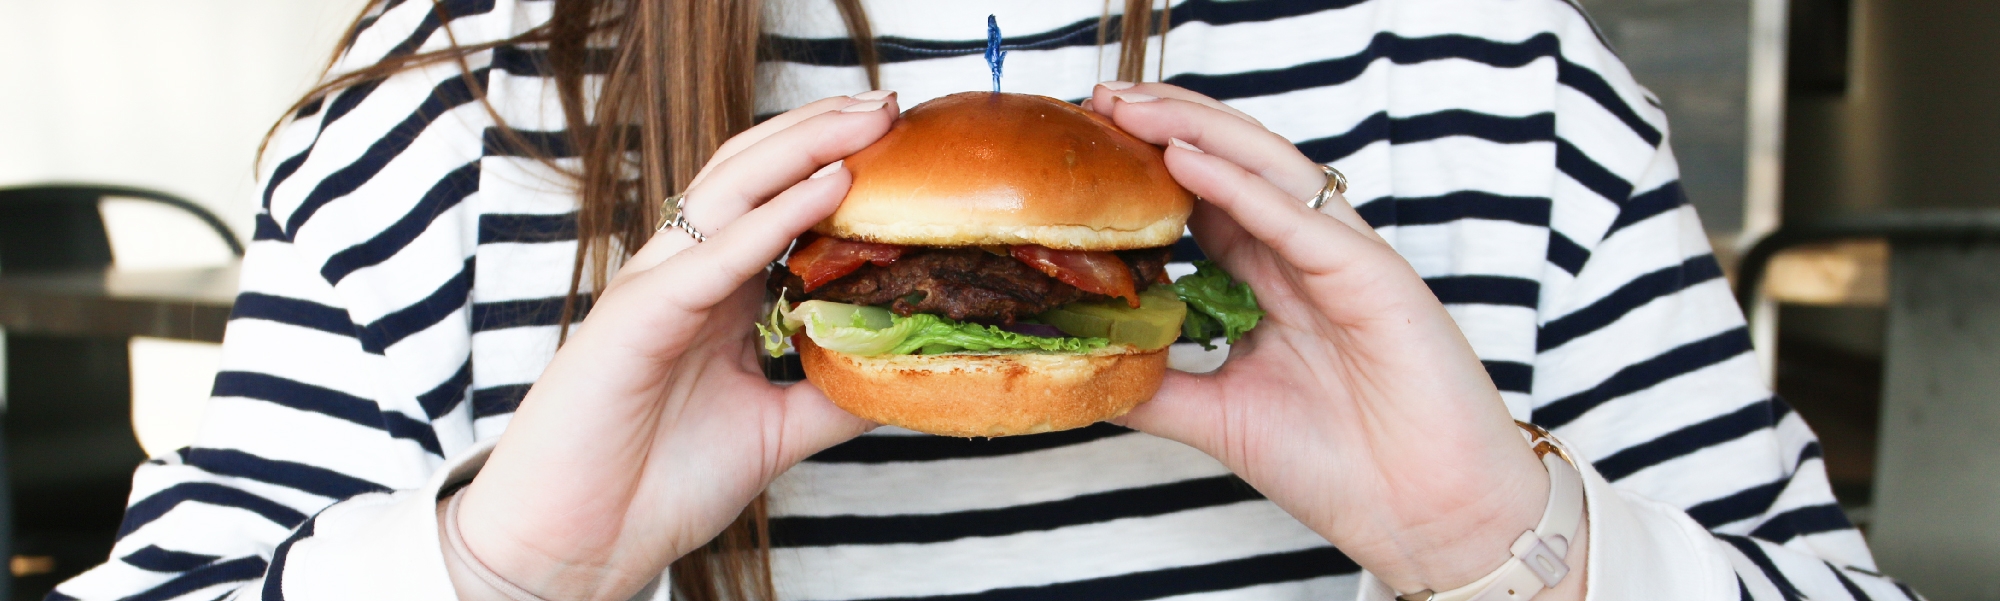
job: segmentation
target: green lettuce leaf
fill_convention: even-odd
[[[788,312],[785,308],[791,305],[786,298],[786,291],[781,291],[778,298],[771,306],[770,312],[763,320],[755,325],[761,342],[769,356],[773,358],[782,357],[785,350],[791,348],[790,337],[799,331],[803,325],[803,318],[813,313],[813,309],[806,307],[804,303]]]
[[[1106,346],[1109,342],[1106,338],[1044,337],[1025,335],[982,324],[957,322],[937,315],[919,313],[907,317],[895,316],[896,328],[911,327],[907,337],[888,352],[888,354],[937,354],[972,351],[1021,350],[1066,353],[1086,353]]]
[[[785,350],[790,346],[789,338],[794,331],[785,324],[783,308],[786,304],[782,294],[777,302],[772,305],[772,310],[763,321],[755,324],[759,339],[770,358],[778,358],[783,356]]]
[[[1024,335],[981,324],[957,322],[937,315],[918,314],[907,317],[898,316],[882,308],[824,301],[806,301],[789,310],[782,309],[787,304],[781,296],[766,319],[756,326],[765,349],[772,357],[780,357],[789,345],[789,336],[802,330],[818,345],[829,350],[861,356],[892,354],[934,354],[1014,350],[1073,353],[1086,353],[1108,345],[1108,339],[1065,337],[1055,338]]]
[[[884,354],[907,338],[915,326],[896,324],[894,315],[883,308],[824,301],[806,301],[789,310],[778,309],[788,303],[781,297],[769,319],[770,325],[759,324],[759,331],[766,336],[765,347],[775,357],[782,354],[785,345],[775,343],[768,331],[787,337],[802,330],[819,345],[830,350],[864,356]]]
[[[1254,327],[1266,313],[1258,307],[1254,293],[1248,285],[1236,282],[1230,275],[1210,261],[1193,261],[1196,271],[1173,282],[1174,291],[1190,307],[1187,317],[1183,322],[1183,335],[1210,349],[1216,348],[1210,341],[1221,336],[1233,345],[1247,332]]]

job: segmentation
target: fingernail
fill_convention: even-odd
[[[1175,138],[1170,138],[1170,145],[1185,150],[1205,154],[1205,152],[1185,141]]]
[[[890,90],[873,90],[866,92],[852,95],[851,98],[863,101],[869,101],[884,100],[897,93]]]
[[[808,179],[818,179],[832,174],[841,170],[843,167],[844,160],[831,163],[823,167],[811,175]]]
[[[1087,99],[1080,104],[1080,108],[1081,108],[1087,111],[1092,111],[1092,105],[1091,100]]]
[[[847,113],[859,113],[870,112],[882,109],[886,106],[886,102],[882,101],[876,101],[852,105],[841,109],[840,112]]]
[[[1129,89],[1137,85],[1133,82],[1119,81],[1108,81],[1098,84],[1113,91]]]
[[[1130,103],[1140,103],[1156,101],[1158,97],[1150,95],[1138,93],[1116,94],[1114,98]]]

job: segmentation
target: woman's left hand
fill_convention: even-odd
[[[1326,184],[1324,172],[1290,143],[1239,111],[1183,88],[1162,84],[1098,86],[1087,106],[1147,142],[1167,146],[1165,160],[1175,179],[1201,197],[1189,225],[1208,256],[1253,288],[1267,317],[1234,347],[1222,368],[1210,374],[1170,373],[1159,395],[1120,420],[1125,425],[1191,445],[1211,455],[1397,591],[1448,590],[1465,585],[1501,566],[1514,539],[1537,524],[1549,494],[1549,477],[1514,425],[1496,389],[1460,329],[1415,270],[1339,197],[1317,212],[1304,204]],[[1581,577],[1574,577],[1545,599],[1581,598]],[[1580,553],[1568,562],[1582,567]]]

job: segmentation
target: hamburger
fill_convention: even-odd
[[[1165,266],[1193,208],[1194,196],[1169,176],[1160,149],[1125,133],[1102,116],[1050,97],[966,91],[911,107],[883,138],[845,160],[854,181],[839,209],[796,242],[783,267],[772,271],[767,285],[779,298],[760,330],[775,357],[787,342],[796,347],[806,376],[842,409],[868,420],[940,435],[993,437],[1071,429],[1122,415],[1155,395],[1167,368],[1167,347],[1183,335],[1205,343],[1219,333],[1233,341],[1261,317],[1250,290],[1208,264],[1180,282],[1170,281]]]

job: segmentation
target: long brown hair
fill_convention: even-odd
[[[589,290],[599,289],[622,256],[641,247],[653,233],[661,199],[685,186],[724,141],[754,124],[755,65],[767,46],[761,31],[762,0],[556,0],[550,21],[508,39],[460,45],[448,27],[441,28],[452,42],[446,49],[389,55],[371,66],[326,77],[285,112],[290,116],[338,91],[427,65],[453,60],[503,138],[524,154],[557,166],[507,127],[474,77],[465,57],[506,45],[547,45],[547,65],[560,97],[570,146],[579,158],[580,168],[560,170],[572,179],[578,195],[578,245],[561,322],[565,329],[583,310]],[[690,601],[775,600],[769,560],[770,538],[765,497],[761,495],[713,541],[674,562],[671,568],[675,597]],[[1119,79],[1142,80],[1150,35],[1166,36],[1168,11],[1153,11],[1153,0],[1125,0],[1120,32]],[[879,60],[870,25],[858,0],[830,0],[839,9],[871,88],[880,88]],[[346,29],[341,46],[348,46],[383,0],[376,0]],[[1106,0],[1097,40],[1102,46],[1111,27],[1110,0]],[[444,0],[430,0],[440,22],[451,23]],[[599,89],[586,89],[585,76],[603,74]],[[325,69],[330,72],[340,56],[337,52]]]

